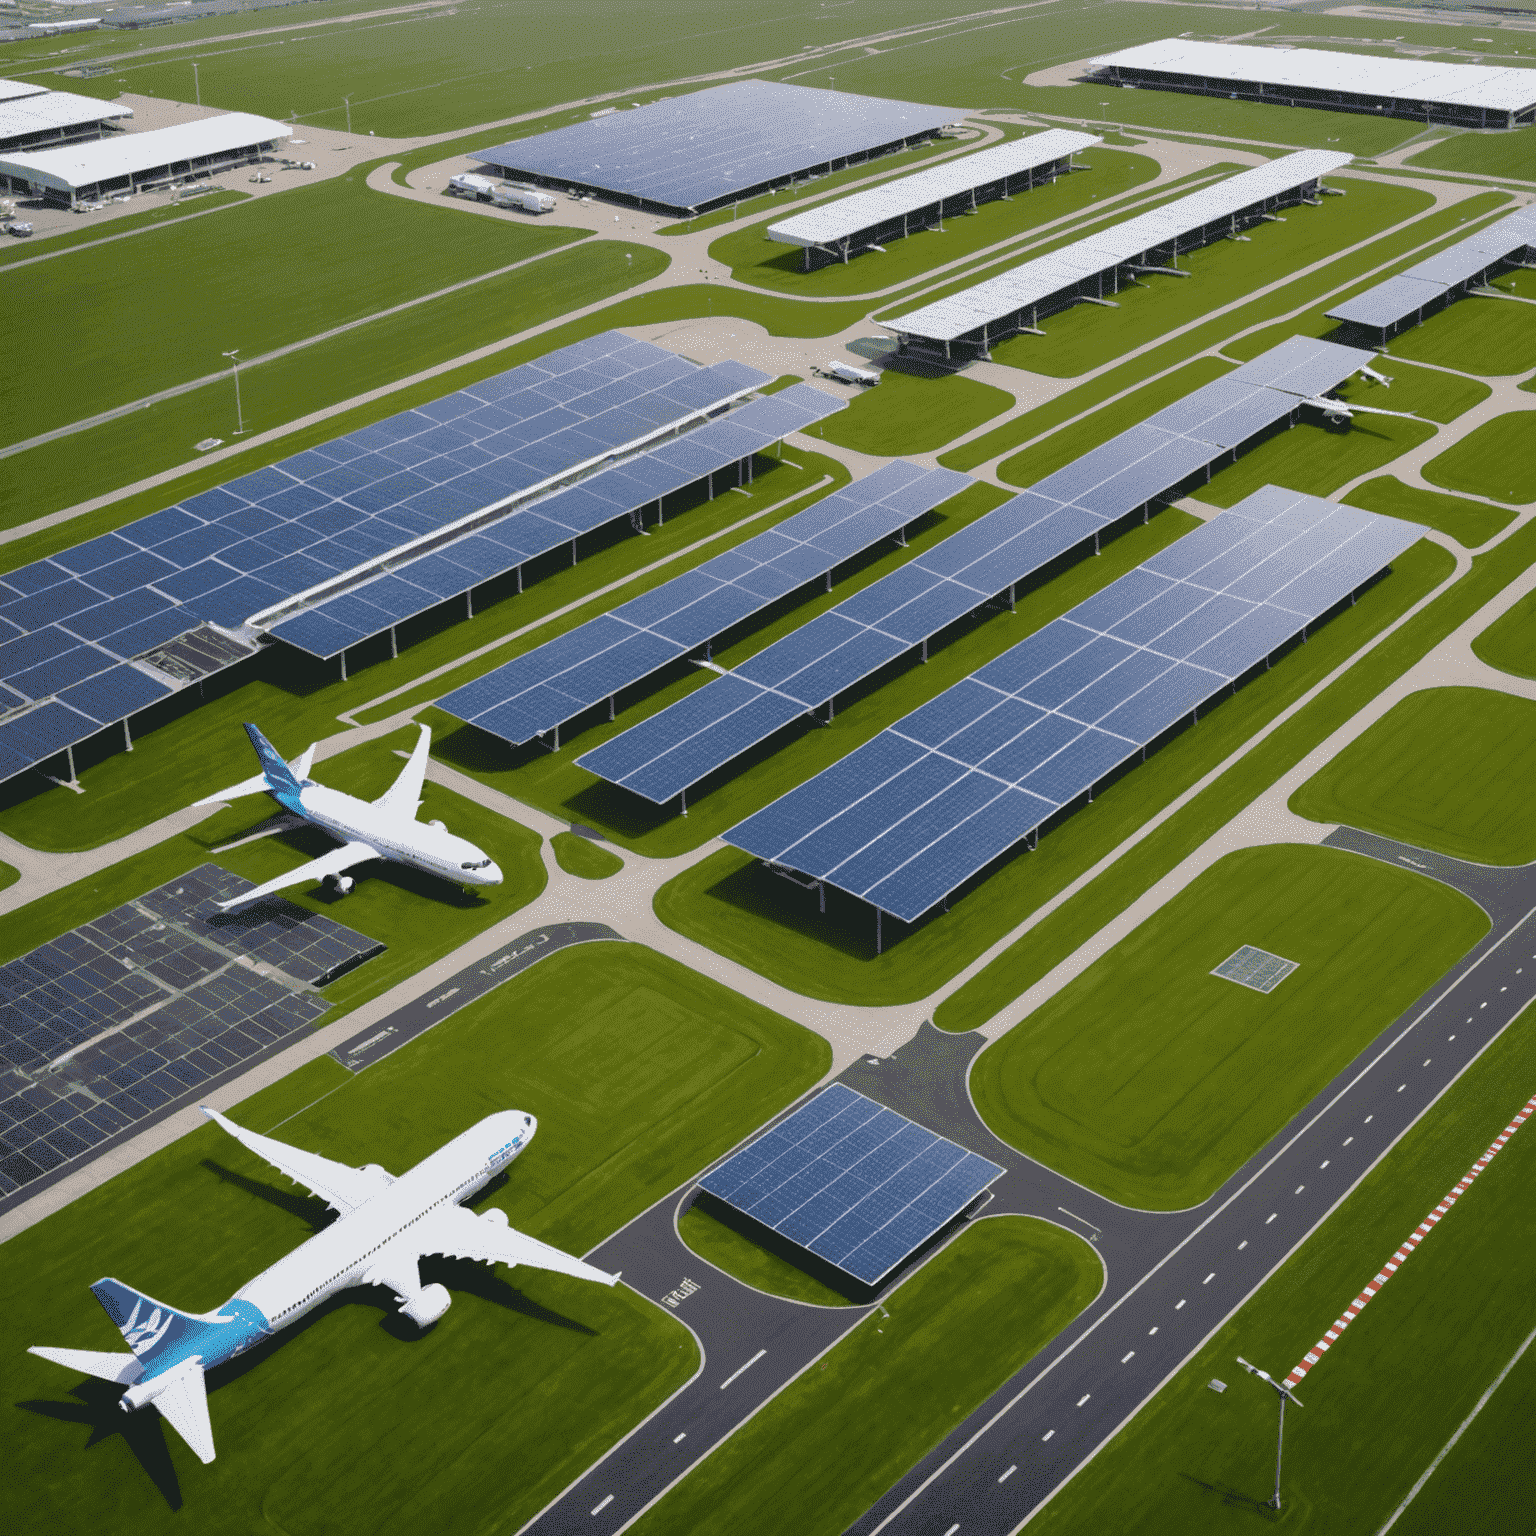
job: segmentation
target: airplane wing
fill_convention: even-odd
[[[152,1398],[154,1405],[203,1463],[208,1465],[216,1458],[208,1407],[201,1356],[194,1356],[167,1372],[166,1384]]]
[[[394,783],[374,804],[414,820],[421,802],[421,793],[426,771],[431,739],[430,726],[421,725],[418,742],[404,768]]]
[[[216,903],[222,911],[231,911],[246,906],[267,895],[312,880],[321,880],[328,876],[338,874],[360,863],[384,857],[375,848],[363,841],[352,840],[326,854],[228,901]]]
[[[423,1254],[434,1253],[495,1263],[536,1267],[611,1286],[616,1284],[620,1276],[602,1271],[569,1254],[512,1229],[504,1213],[494,1208],[480,1216],[455,1205],[439,1209],[425,1220],[413,1240]]]
[[[395,1180],[381,1168],[358,1169],[288,1145],[274,1139],[242,1128],[208,1106],[201,1106],[204,1114],[251,1151],[294,1181],[303,1185],[342,1215],[349,1214]]]

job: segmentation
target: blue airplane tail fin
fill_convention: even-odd
[[[256,752],[271,791],[286,808],[297,811],[302,787],[287,763],[253,723],[245,723],[244,727]]]
[[[218,1323],[168,1306],[112,1278],[103,1278],[91,1286],[91,1290],[122,1334],[125,1341],[147,1373],[152,1374],[156,1364],[167,1355],[182,1356],[191,1352],[186,1347],[198,1337],[219,1327]]]

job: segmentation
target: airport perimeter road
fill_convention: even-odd
[[[1464,891],[1488,910],[1493,926],[1487,937],[1367,1049],[1204,1205],[1169,1220],[1167,1246],[1155,1244],[1147,1215],[1096,1202],[1078,1213],[1104,1225],[1097,1244],[1109,1261],[1111,1283],[1098,1303],[997,1392],[851,1528],[859,1536],[882,1532],[982,1536],[1011,1532],[1080,1468],[1301,1243],[1496,1036],[1536,997],[1536,864],[1504,869],[1468,864],[1342,827],[1326,839],[1328,845],[1413,868]],[[1031,1213],[1070,1223],[1035,1200]],[[1095,1199],[1074,1186],[1074,1201]]]

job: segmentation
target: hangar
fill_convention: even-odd
[[[1089,61],[1093,78],[1121,86],[1139,86],[1279,104],[1437,121],[1465,127],[1503,129],[1536,122],[1536,70],[1450,63],[1433,60],[1404,60],[1318,49],[1262,47],[1174,38],[1147,43]]]
[[[476,152],[470,157],[498,172],[544,186],[592,194],[640,209],[685,218],[803,178],[845,168],[932,138],[965,115],[959,110],[751,79],[737,81],[628,110],[606,112],[587,121]]]
[[[292,126],[247,113],[232,113],[145,132],[32,152],[0,153],[0,183],[13,193],[69,208],[125,192],[131,193],[185,179],[206,176],[259,158],[290,138]]]
[[[803,248],[803,270],[838,260],[845,263],[858,251],[881,248],[877,242],[906,237],[911,230],[943,225],[944,216],[975,211],[979,203],[1009,198],[1016,192],[1051,183],[1073,169],[1072,154],[1103,141],[1097,135],[1056,129],[998,145],[817,207],[767,227],[770,240]]]
[[[70,92],[32,89],[21,82],[0,81],[0,154],[50,147],[81,139],[98,139],[134,115],[132,109],[120,103],[109,102]]]

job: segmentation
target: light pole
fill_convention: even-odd
[[[351,136],[350,101],[350,97],[344,97],[344,101],[346,109],[346,130],[348,135]]]
[[[238,349],[221,354],[232,361],[237,409],[237,430],[235,435],[243,435],[244,431],[238,372]]]
[[[192,67],[194,75],[194,80],[195,98],[196,104],[200,106],[200,88],[198,70],[198,63],[192,60]]]
[[[1274,1493],[1267,1506],[1277,1511],[1281,1510],[1281,1467],[1283,1455],[1283,1438],[1286,1401],[1294,1402],[1298,1407],[1303,1406],[1284,1383],[1273,1378],[1265,1371],[1237,1356],[1237,1362],[1245,1371],[1266,1383],[1277,1393],[1279,1400],[1279,1419]]]

